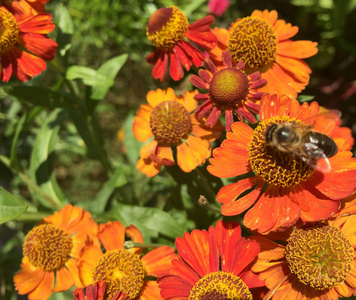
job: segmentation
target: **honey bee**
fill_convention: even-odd
[[[279,124],[274,124],[268,127],[265,132],[265,141],[279,151],[294,154],[302,159],[307,164],[315,169],[325,173],[330,172],[331,168],[329,158],[333,156],[338,152],[338,148],[333,139],[326,135],[313,130],[311,125],[307,125],[300,123],[290,122]],[[341,113],[337,111],[329,111],[324,114],[328,114],[327,118],[331,117],[335,119],[340,117]],[[321,160],[321,163],[317,163]]]

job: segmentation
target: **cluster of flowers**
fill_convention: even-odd
[[[19,294],[28,294],[28,299],[48,299],[52,293],[67,290],[74,285],[78,288],[74,293],[75,299],[276,299],[334,299],[356,295],[355,239],[356,233],[356,160],[350,151],[353,142],[350,129],[342,127],[337,113],[322,108],[315,102],[301,104],[295,99],[308,83],[311,70],[302,59],[317,54],[316,42],[290,40],[299,29],[279,19],[276,11],[254,11],[250,17],[239,19],[228,29],[209,28],[215,18],[208,16],[190,25],[182,11],[175,7],[158,9],[150,18],[147,29],[148,38],[157,49],[146,58],[153,66],[152,77],[163,81],[168,73],[173,80],[180,80],[192,66],[201,67],[203,63],[207,66],[189,79],[193,85],[208,92],[189,91],[178,97],[172,89],[150,91],[147,95],[148,103],[141,106],[134,121],[133,132],[138,141],[153,140],[141,149],[137,168],[148,176],[155,176],[163,166],[177,165],[185,172],[190,172],[210,158],[212,144],[226,129],[226,138],[219,147],[214,149],[208,170],[212,175],[223,178],[245,175],[235,182],[222,187],[216,198],[222,204],[221,213],[226,216],[235,216],[252,207],[244,216],[243,224],[255,234],[246,238],[242,237],[240,224],[220,221],[206,230],[195,230],[176,239],[177,255],[172,247],[163,246],[145,252],[140,245],[143,241],[142,234],[132,225],[126,228],[117,221],[97,225],[91,217],[90,213],[69,205],[44,220],[27,234],[23,247],[22,270],[13,277]],[[224,127],[219,120],[222,113],[226,114]],[[9,14],[8,10],[1,8],[5,15]],[[292,146],[289,141],[299,141]]]
[[[47,34],[53,31],[55,26],[52,20],[52,15],[45,12],[44,4],[50,0],[22,0],[18,1],[8,0],[2,0],[0,8],[0,23],[1,27],[0,44],[1,68],[0,80],[8,83],[13,73],[20,81],[24,82],[39,74],[46,69],[46,61],[52,60],[56,53],[57,47],[57,43],[47,37]]]
[[[222,178],[237,177],[236,181],[221,188],[216,199],[222,204],[221,213],[226,216],[235,216],[245,212],[243,224],[255,234],[246,240],[239,235],[239,246],[230,240],[239,229],[238,225],[220,223],[206,231],[196,231],[176,241],[180,262],[174,262],[168,276],[158,279],[163,299],[208,299],[220,296],[225,299],[259,299],[334,299],[356,295],[354,239],[356,228],[353,224],[356,202],[356,160],[350,151],[354,142],[349,128],[341,127],[340,113],[320,107],[317,102],[299,104],[296,98],[309,82],[311,70],[303,60],[317,53],[317,43],[309,41],[294,41],[290,39],[297,34],[298,28],[278,18],[277,11],[254,11],[251,16],[236,20],[229,29],[210,27],[214,20],[211,15],[190,24],[181,10],[174,6],[157,10],[148,21],[147,36],[157,49],[145,59],[153,66],[152,77],[164,81],[168,74],[173,80],[181,80],[193,65],[198,68],[206,65],[188,80],[201,91],[188,91],[182,96],[176,96],[172,89],[149,91],[146,104],[141,105],[133,124],[134,135],[141,142],[151,141],[141,149],[137,168],[149,177],[155,176],[163,166],[177,165],[185,172],[190,172],[207,160],[212,153],[207,169],[210,174]],[[219,138],[225,128],[226,138],[212,151],[213,142]],[[216,235],[222,228],[229,232],[229,236]],[[190,264],[190,273],[184,273],[186,264]],[[225,122],[223,126],[219,120],[223,113]],[[180,246],[189,243],[189,250]],[[222,262],[216,264],[218,257]]]

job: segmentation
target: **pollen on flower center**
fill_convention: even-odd
[[[142,288],[145,271],[142,263],[137,254],[133,254],[126,250],[118,250],[114,249],[106,252],[99,260],[93,271],[93,278],[94,282],[101,280],[105,281],[107,284],[107,288],[105,294],[106,295],[105,299],[112,299],[117,292],[121,291],[125,293],[129,299],[134,299],[138,294]]]
[[[177,102],[169,101],[165,101],[156,106],[151,113],[150,118],[150,124],[151,130],[155,138],[160,145],[164,145],[171,146],[176,145],[180,143],[182,139],[186,139],[192,130],[192,126],[191,117],[188,111],[184,106]]]
[[[349,273],[353,266],[354,250],[350,242],[342,231],[335,227],[327,226],[305,229],[294,230],[288,240],[285,255],[291,272],[303,283],[319,290],[329,289],[343,282],[346,277]]]
[[[214,272],[210,273],[199,280],[192,289],[189,296],[188,300],[205,300],[210,299],[229,300],[234,299],[253,300],[252,295],[247,286],[239,277],[232,274],[219,271],[221,272]]]
[[[277,42],[278,42],[276,34],[272,26],[265,20],[254,17],[246,17],[235,23],[231,30],[228,43],[228,47],[235,62],[242,60],[246,63],[246,68],[253,70],[260,69],[275,61],[277,49]]]
[[[241,101],[245,99],[249,92],[249,81],[245,73],[239,69],[233,68],[225,68],[227,69],[222,69],[215,74],[212,79],[210,85],[210,95],[215,104],[223,108],[227,107],[231,107],[235,108]]]
[[[153,13],[148,22],[147,30],[147,34],[148,38],[156,48],[166,48],[168,49],[172,47],[178,42],[183,39],[185,33],[189,27],[189,23],[187,18],[184,13],[175,6],[172,6],[168,8],[163,8],[159,9]]]
[[[284,187],[295,185],[307,180],[313,174],[314,169],[311,167],[299,157],[292,153],[279,151],[276,147],[267,143],[265,137],[267,128],[274,124],[278,124],[290,122],[300,123],[300,121],[285,116],[283,117],[277,117],[266,120],[260,123],[254,131],[252,138],[249,144],[249,161],[252,169],[258,176],[269,184]]]
[[[28,257],[32,265],[46,271],[52,271],[63,266],[66,262],[73,246],[71,236],[62,229],[50,224],[43,224],[33,228],[26,236],[23,246],[23,254]]]
[[[0,10],[0,53],[6,53],[11,50],[16,43],[18,38],[19,32],[16,20],[12,14],[8,11],[5,9],[1,7]]]

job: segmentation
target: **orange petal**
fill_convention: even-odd
[[[280,42],[290,38],[294,36],[298,33],[298,29],[299,30],[297,26],[293,26],[289,23],[287,23],[283,20],[277,20],[273,26],[278,38],[279,43]],[[278,44],[277,46],[277,52],[278,50]]]
[[[109,251],[115,249],[123,249],[124,244],[125,240],[125,228],[123,224],[117,221],[113,221],[113,222],[110,221],[105,224],[101,224],[99,225],[99,229],[98,236],[106,251]]]
[[[300,210],[298,205],[291,201],[291,199],[286,195],[274,190],[272,186],[270,185],[254,206],[254,207],[247,212],[244,218],[244,224],[252,230],[256,230],[260,233],[265,234],[278,229],[282,230],[284,228],[290,227],[298,221],[300,213]]]
[[[74,284],[74,280],[73,276],[70,271],[70,270],[65,267],[63,267],[61,268],[56,270],[56,283],[53,292],[56,292],[65,291],[71,288]],[[70,259],[74,261],[76,260]]]
[[[188,91],[184,94],[184,98],[183,96],[180,96],[175,100],[182,105],[187,109],[189,113],[193,111],[194,111],[197,106],[198,103],[194,98],[195,95],[198,94],[198,90],[193,90],[195,91]]]
[[[159,104],[160,103],[166,101],[176,101],[176,96],[173,89],[172,88],[168,88],[164,90],[158,89],[154,91],[152,90],[148,92],[146,97],[148,102],[153,108]]]
[[[198,120],[195,115],[196,114],[192,114],[191,116],[192,126],[192,130],[191,134],[194,136],[207,140],[210,142],[214,141],[220,137],[222,132],[224,128],[220,122],[217,122],[212,128],[205,126],[205,122],[206,120],[205,118],[201,119]]]
[[[311,70],[307,64],[303,61],[302,60],[278,55],[276,59],[276,62],[284,69],[288,72],[292,74],[295,79],[301,82],[309,82]]]
[[[196,168],[200,163],[201,165],[201,158],[199,154],[199,153],[194,152],[189,146],[184,143],[183,143],[178,146],[177,147],[177,162],[180,168],[185,172],[189,172]]]
[[[144,281],[144,283],[139,299],[142,300],[163,300],[162,296],[161,298],[160,290],[156,281]]]
[[[196,156],[198,156],[200,159],[200,163],[204,163],[206,159],[210,157],[211,155],[211,147],[209,141],[190,135],[186,141],[187,144],[191,150],[195,152]]]
[[[149,177],[153,177],[153,176],[157,175],[160,170],[162,166],[154,162],[149,158],[146,159],[140,158],[137,163],[136,165],[137,169],[141,171],[144,174]]]
[[[175,253],[175,249],[167,246],[163,246],[152,250],[142,257],[141,260],[145,268],[146,272],[148,276],[152,275],[158,277],[160,277],[167,274],[172,267],[172,259],[178,259],[178,257]]]
[[[45,276],[45,272],[44,271],[33,266],[28,262],[21,264],[21,268],[20,272],[14,275],[14,281],[16,289],[21,295],[26,294],[36,289]],[[23,262],[27,260],[23,259]]]
[[[85,286],[81,283],[79,276],[79,272],[77,266],[77,260],[75,259],[69,259],[66,263],[65,265],[69,271],[72,275],[74,280],[74,283],[77,288],[81,288]]]
[[[223,204],[221,211],[222,215],[229,216],[237,215],[243,212],[251,206],[257,199],[263,185],[258,187],[254,188],[257,184],[257,177],[242,179],[235,183],[229,184],[225,186],[220,189],[217,195],[217,200]],[[242,197],[237,200],[235,199],[238,197],[243,193],[244,193],[253,188],[254,189]]]
[[[142,104],[144,105],[141,105],[134,120],[132,129],[135,137],[138,141],[143,142],[147,141],[148,139],[152,137],[152,133],[150,127],[150,115],[152,111],[153,110],[151,106],[147,104]]]
[[[138,243],[142,243],[144,242],[142,234],[139,230],[138,228],[133,225],[129,225],[131,226],[126,227],[125,232],[126,236],[127,236],[133,241]],[[142,251],[142,248],[134,248],[130,249],[130,251],[131,253],[135,253],[140,255]]]
[[[316,54],[318,51],[316,42],[307,41],[299,40],[301,41],[296,41],[286,40],[288,41],[279,42],[278,44],[277,51],[277,55],[282,55],[288,57],[298,58],[301,59],[310,57]]]
[[[251,15],[252,17],[256,17],[264,19],[269,22],[272,26],[274,25],[278,17],[278,13],[274,10],[271,11],[265,10],[262,12],[258,10],[255,10]]]
[[[36,300],[40,299],[42,300],[46,300],[51,296],[53,287],[54,287],[54,272],[45,272],[44,276],[42,280],[35,290],[34,290],[28,294],[28,299],[31,300]]]

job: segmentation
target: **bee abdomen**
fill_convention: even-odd
[[[313,144],[318,148],[322,150],[325,155],[325,156],[329,158],[333,156],[338,152],[338,148],[336,144],[333,140],[333,139],[329,137],[326,135],[319,133],[320,132],[311,131],[308,135],[309,142]],[[311,152],[310,155],[317,157],[317,155],[313,155]]]

